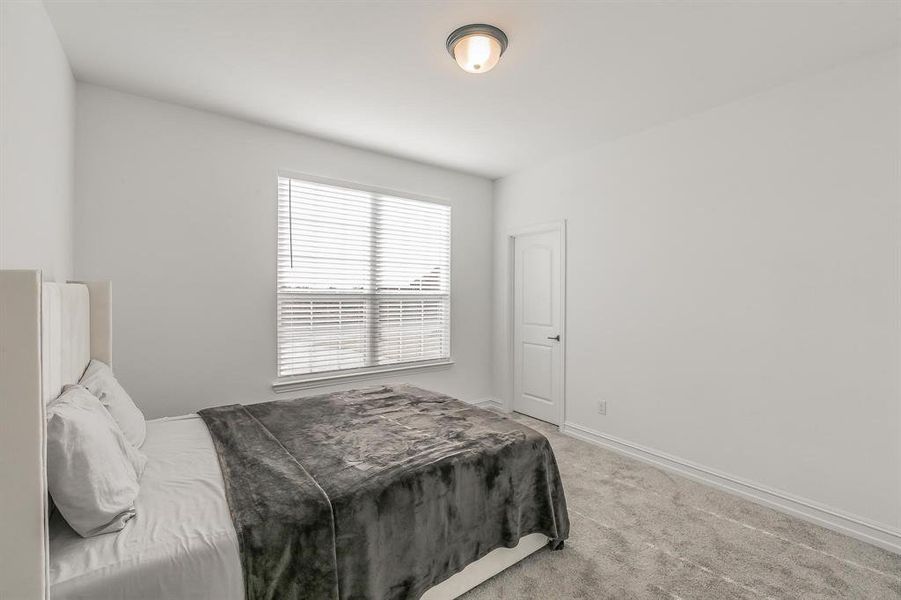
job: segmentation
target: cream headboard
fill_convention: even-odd
[[[90,359],[90,300],[87,286],[78,284],[43,283],[41,308],[42,314],[42,350],[41,354],[42,372],[42,397],[45,404],[57,397],[64,385],[78,383]]]
[[[78,382],[91,357],[112,364],[111,286],[109,282],[55,284],[42,282],[42,272],[31,270],[0,270],[0,507],[0,526],[4,542],[0,544],[0,598],[46,598],[48,561],[45,403],[57,396],[63,385]]]
[[[64,385],[77,383],[92,357],[111,365],[111,291],[109,282],[73,283],[60,283],[44,282],[42,286],[41,311],[41,357],[42,399],[46,403],[57,397]]]

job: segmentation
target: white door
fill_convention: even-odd
[[[564,361],[563,342],[563,293],[562,234],[560,229],[517,235],[513,239],[514,259],[514,385],[513,410],[559,426],[562,414]]]

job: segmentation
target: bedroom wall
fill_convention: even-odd
[[[268,400],[275,397],[270,387],[275,375],[276,172],[284,169],[446,199],[452,203],[452,349],[456,364],[449,369],[396,376],[389,381],[408,381],[473,401],[491,396],[491,256],[492,182],[484,179],[93,86],[77,84],[76,271],[80,279],[112,279],[114,300],[114,367],[117,375],[148,417],[182,414],[207,406]],[[321,393],[334,387],[294,392],[294,396]],[[345,388],[372,385],[380,381],[361,381]]]
[[[809,505],[850,518],[860,531],[901,542],[901,303],[901,187],[899,57],[894,53],[870,58],[593,149],[560,158],[499,180],[495,192],[495,388],[500,396],[509,394],[505,234],[513,228],[567,218],[567,422],[597,440],[615,445],[617,440],[742,481]],[[608,401],[608,415],[597,414],[597,401]]]
[[[72,221],[73,191],[74,79],[54,29],[40,1],[0,2],[0,269],[42,269],[46,279],[63,281],[73,275],[73,244]]]

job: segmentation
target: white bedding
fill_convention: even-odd
[[[121,532],[86,539],[78,536],[56,512],[50,521],[50,556],[49,575],[51,599],[191,599],[244,600],[243,585],[237,539],[228,508],[221,472],[208,430],[197,414],[180,417],[147,421],[147,438],[141,449],[148,459],[136,504],[137,516],[129,521]]]

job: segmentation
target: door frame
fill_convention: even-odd
[[[507,388],[502,401],[504,412],[513,412],[513,397],[515,386],[515,306],[515,241],[517,237],[530,234],[550,232],[559,232],[560,243],[559,256],[561,319],[560,327],[561,341],[561,359],[562,367],[559,380],[556,385],[560,400],[558,411],[559,428],[562,432],[565,421],[566,407],[565,385],[566,373],[566,346],[567,340],[566,317],[566,219],[554,221],[511,229],[505,235],[507,280],[506,287],[507,336],[506,341],[508,356],[507,366],[508,372],[505,383]]]

